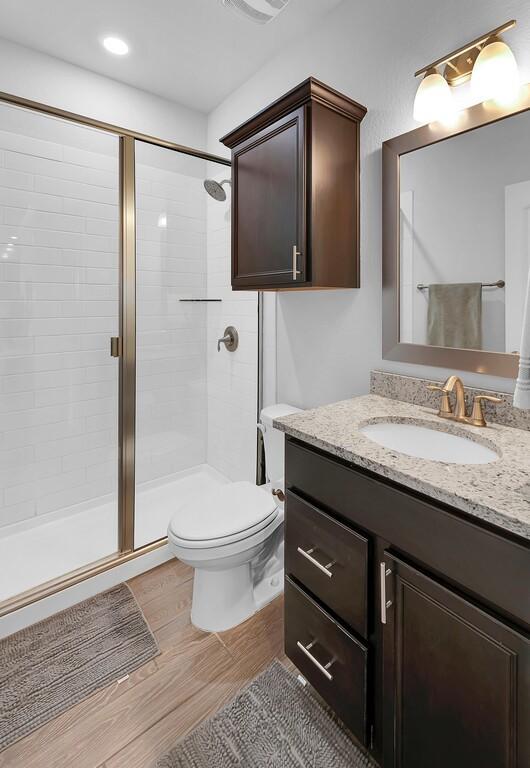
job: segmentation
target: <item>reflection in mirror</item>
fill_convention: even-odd
[[[519,350],[530,257],[530,112],[527,111],[405,154],[400,157],[400,342],[510,353]]]

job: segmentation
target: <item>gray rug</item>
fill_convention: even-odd
[[[346,732],[316,699],[308,687],[304,687],[279,662],[275,662],[229,704],[213,717],[201,724],[168,754],[156,763],[157,768],[286,768],[372,768],[376,764],[353,743]]]
[[[0,640],[0,750],[31,732],[99,689],[135,670],[160,652],[157,644],[133,595],[124,583],[4,639]]]

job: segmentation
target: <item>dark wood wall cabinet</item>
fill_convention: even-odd
[[[232,151],[232,287],[237,290],[359,288],[359,130],[366,108],[313,78],[310,78],[221,139]]]
[[[286,654],[383,768],[523,768],[530,766],[530,548],[526,541],[485,526],[451,508],[290,438],[286,442],[285,638]]]

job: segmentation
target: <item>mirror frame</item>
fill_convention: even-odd
[[[521,94],[516,104],[509,107],[502,107],[490,101],[475,105],[460,112],[455,126],[449,128],[439,123],[428,124],[384,142],[382,146],[382,222],[383,226],[382,305],[382,359],[442,367],[454,370],[468,371],[516,379],[520,355],[479,350],[431,346],[400,342],[400,159],[402,155],[515,115],[530,110],[530,83],[522,87]]]

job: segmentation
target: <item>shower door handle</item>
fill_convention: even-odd
[[[121,356],[121,337],[110,337],[110,356],[117,358]]]
[[[298,270],[297,257],[302,254],[297,250],[297,246],[293,244],[292,251],[292,277],[293,281],[297,281],[297,276],[301,274],[300,270]]]

